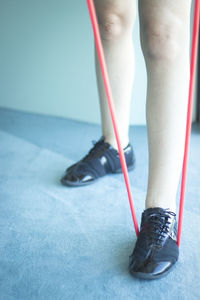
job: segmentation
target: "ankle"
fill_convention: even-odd
[[[176,202],[170,201],[170,202],[165,200],[165,201],[157,199],[149,200],[147,198],[145,205],[145,209],[151,208],[155,208],[157,207],[170,210],[171,211],[175,213],[176,213]]]
[[[108,143],[115,149],[118,151],[118,147],[117,142],[115,137],[108,137],[106,135],[104,141]],[[122,147],[123,149],[127,147],[129,143],[129,139],[127,138],[122,138],[121,141]]]

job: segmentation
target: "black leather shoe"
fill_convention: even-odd
[[[142,216],[142,220],[141,224],[140,231],[136,244],[132,254],[129,259],[129,269],[132,275],[139,278],[146,279],[155,279],[160,278],[167,274],[171,269],[178,259],[179,253],[179,249],[177,243],[177,231],[176,214],[166,209],[158,208],[149,208],[143,212]]]
[[[78,162],[69,167],[66,171],[64,175],[61,179],[62,185],[73,186],[81,186],[86,185],[92,183],[100,177],[110,173],[121,173],[122,171],[118,151],[113,148],[109,143],[104,142],[103,136],[98,142],[94,143],[93,147],[85,157]],[[133,150],[130,144],[124,149],[124,152],[127,164],[128,170],[132,170],[135,165],[135,158]]]

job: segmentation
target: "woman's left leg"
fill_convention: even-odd
[[[139,0],[139,9],[141,33],[141,44],[146,64],[148,81],[147,92],[147,101],[146,110],[148,133],[149,157],[149,170],[148,187],[146,201],[146,208],[155,207],[169,208],[175,212],[176,208],[176,194],[182,167],[184,149],[187,107],[189,80],[190,69],[189,64],[190,22],[190,14],[191,0]]]
[[[148,86],[147,87],[147,108],[146,112],[147,118],[148,135],[149,157],[149,170],[148,187],[146,201],[146,210],[143,212],[140,232],[132,255],[130,259],[130,271],[135,276],[146,279],[152,279],[159,278],[165,275],[178,260],[179,250],[177,245],[176,210],[176,194],[182,166],[184,150],[189,80],[189,52],[190,12],[191,0],[139,0],[139,8],[141,31],[141,42],[147,69]]]

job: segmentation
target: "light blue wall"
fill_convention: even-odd
[[[0,106],[53,115],[62,116],[85,121],[99,123],[100,119],[94,64],[93,34],[87,9],[86,0],[0,0]],[[131,124],[145,124],[145,106],[146,74],[144,66],[144,61],[141,52],[139,41],[138,19],[137,18],[133,36],[135,44],[136,70],[132,97]]]
[[[27,111],[66,117],[91,122],[100,123],[100,116],[94,65],[93,33],[90,22],[86,1],[82,0],[0,0],[0,106]],[[139,45],[138,26],[138,20],[137,20],[134,35],[136,55],[136,77],[133,93],[133,100],[131,114],[131,123],[140,124],[145,123],[145,94],[146,78],[143,59]]]

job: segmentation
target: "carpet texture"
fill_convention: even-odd
[[[132,252],[136,239],[123,177],[121,174],[104,177],[92,185],[76,188],[63,187],[60,183],[60,178],[67,167],[85,154],[91,146],[91,140],[97,140],[101,134],[99,126],[59,118],[21,112],[0,108],[0,274],[0,299],[4,300],[59,299],[115,299],[119,300],[148,299],[181,299],[200,299],[200,260],[199,256],[200,236],[200,126],[194,123],[191,138],[183,229],[180,251],[180,257],[172,272],[164,278],[156,281],[145,281],[133,278],[128,271],[128,257]],[[130,173],[130,177],[137,216],[140,225],[140,216],[144,208],[144,202],[146,193],[148,169],[147,134],[145,126],[135,126],[130,128],[130,139],[135,151],[137,161],[135,170]],[[179,203],[179,191],[176,198]]]

